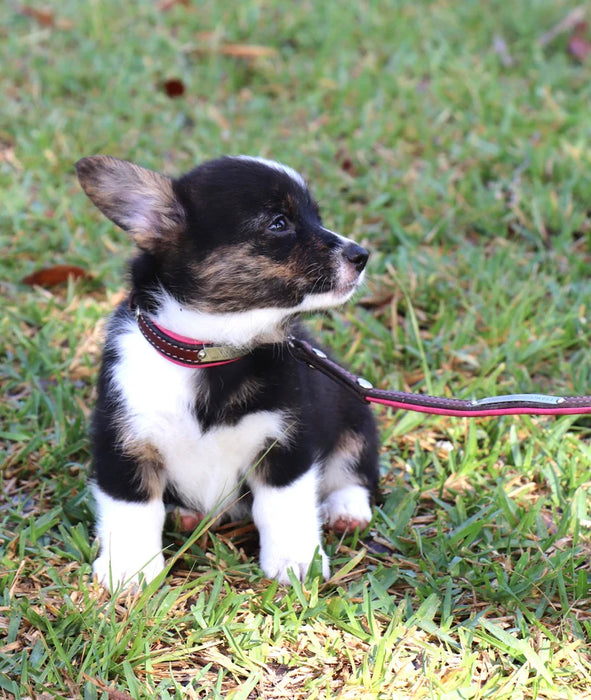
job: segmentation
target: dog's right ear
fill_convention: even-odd
[[[137,245],[144,250],[154,251],[171,243],[184,227],[185,215],[183,207],[174,194],[170,178],[132,163],[108,156],[98,155],[80,159],[75,166],[79,180],[85,192],[99,210],[120,227],[128,232]]]

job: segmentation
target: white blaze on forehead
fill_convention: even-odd
[[[307,188],[305,180],[297,171],[290,167],[276,161],[258,157],[243,155],[233,157],[236,159],[241,160],[255,162],[259,163],[275,170],[282,172],[287,175],[301,187]]]

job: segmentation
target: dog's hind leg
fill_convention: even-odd
[[[369,525],[372,517],[370,501],[373,492],[377,486],[378,474],[376,447],[373,434],[347,432],[343,435],[336,448],[328,457],[323,466],[320,488],[321,514],[325,526],[338,533],[350,532],[356,529],[363,530]]]

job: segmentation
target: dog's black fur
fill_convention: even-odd
[[[277,163],[241,157],[206,162],[177,181],[105,155],[79,160],[77,170],[82,187],[101,211],[128,232],[141,250],[131,265],[131,294],[110,320],[98,387],[98,399],[93,421],[94,487],[98,505],[101,554],[94,568],[100,580],[111,585],[127,579],[135,580],[139,571],[149,580],[162,568],[162,558],[153,544],[142,546],[145,529],[151,539],[161,527],[162,512],[159,503],[166,501],[196,512],[224,509],[232,515],[241,511],[227,501],[232,487],[254,495],[254,519],[261,535],[261,564],[266,573],[286,582],[288,568],[303,577],[317,546],[321,552],[325,577],[329,569],[321,548],[313,536],[322,518],[339,530],[366,526],[369,518],[363,502],[377,486],[377,434],[371,410],[333,381],[291,357],[286,340],[289,334],[306,337],[296,318],[299,313],[345,302],[359,282],[368,256],[363,248],[323,227],[316,204],[300,175]],[[176,333],[243,348],[244,355],[232,364],[209,368],[175,368],[139,335],[133,312],[135,306]],[[235,439],[249,442],[243,460],[235,452]],[[216,481],[218,502],[200,492]],[[193,398],[175,409],[174,391]],[[228,449],[228,464],[220,465],[219,450]],[[298,512],[302,518],[317,518],[314,525],[298,523]],[[149,566],[137,557],[154,553]],[[307,544],[302,547],[296,533],[300,527]],[[305,503],[292,504],[306,488]],[[170,373],[170,381],[157,379],[158,372]],[[145,362],[145,385],[141,386],[141,363]],[[246,430],[247,420],[255,421],[257,429]],[[152,381],[156,397],[152,400],[148,388]],[[183,440],[191,454],[182,455]],[[305,487],[307,473],[314,485]],[[129,531],[120,532],[125,521]]]

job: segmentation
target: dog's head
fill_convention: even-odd
[[[143,253],[144,269],[150,269],[153,283],[190,309],[209,314],[231,314],[263,309],[281,310],[284,318],[301,311],[331,307],[346,302],[361,281],[368,256],[364,248],[324,227],[316,204],[302,177],[292,169],[272,161],[242,156],[223,158],[207,162],[175,180],[125,161],[106,156],[94,156],[81,159],[76,165],[79,180],[88,196],[105,215],[129,233]]]

